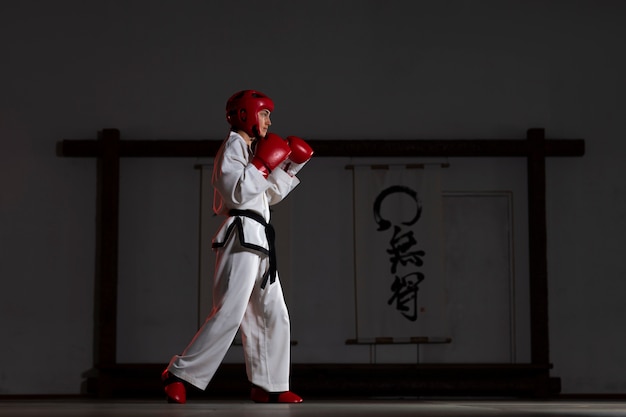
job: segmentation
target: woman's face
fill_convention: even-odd
[[[261,137],[265,137],[271,124],[270,115],[270,111],[266,109],[264,109],[258,112],[258,124],[259,134]]]

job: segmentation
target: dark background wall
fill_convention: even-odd
[[[551,359],[567,393],[624,393],[625,337],[620,325],[626,315],[623,261],[626,203],[624,196],[624,108],[626,60],[624,53],[626,3],[618,1],[226,1],[0,1],[0,333],[0,394],[77,394],[84,373],[92,364],[95,185],[96,164],[94,160],[58,158],[54,147],[60,139],[94,138],[101,128],[118,127],[126,139],[221,139],[226,133],[223,104],[234,91],[254,87],[272,96],[278,105],[273,117],[275,132],[319,139],[523,138],[528,127],[544,127],[549,138],[585,138],[587,150],[583,158],[552,158],[547,163],[548,264],[549,268]],[[143,161],[122,161],[121,273],[122,309],[147,311],[138,328],[164,337],[156,352],[133,350],[135,341],[120,337],[118,350],[129,358],[170,359],[160,352],[176,353],[195,329],[197,317],[199,175],[191,160]],[[324,332],[325,324],[296,310],[300,328]],[[162,314],[163,300],[177,308],[173,317]],[[316,243],[304,240],[305,250],[313,250]]]

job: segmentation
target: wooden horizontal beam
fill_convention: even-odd
[[[444,344],[451,343],[452,339],[449,337],[431,337],[416,336],[412,337],[378,337],[366,338],[346,339],[346,345],[386,345],[409,344]]]
[[[395,397],[444,396],[472,395],[476,396],[537,397],[551,397],[560,393],[560,379],[549,376],[550,367],[527,364],[397,364],[304,364],[294,363],[291,367],[291,388],[306,399],[323,398],[359,398],[391,396]],[[159,377],[166,364],[119,364],[112,367],[100,368],[86,382],[86,393],[94,396],[109,397],[163,397],[163,388]],[[245,364],[221,364],[206,390],[201,391],[192,387],[187,391],[188,397],[210,398],[231,397],[248,398],[250,384],[246,378]]]
[[[324,140],[312,139],[308,141],[314,150],[317,157],[478,157],[524,157],[530,155],[531,147],[527,139],[460,139],[438,140]],[[223,140],[119,140],[119,157],[214,157]],[[73,157],[99,157],[102,153],[102,141],[90,139],[70,140],[65,139],[59,142],[58,156]],[[585,151],[584,139],[547,139],[542,142],[544,156],[583,156]]]
[[[527,140],[511,139],[477,139],[459,140],[454,140],[310,140],[311,145],[318,156],[379,157],[477,157],[481,156],[492,157],[524,157],[530,154],[531,148]],[[544,141],[544,155],[549,156],[584,156],[584,140],[580,139],[550,139]]]

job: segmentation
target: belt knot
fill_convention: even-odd
[[[268,281],[272,284],[275,282],[277,271],[277,264],[275,242],[275,230],[273,226],[264,219],[261,215],[251,210],[230,209],[228,214],[231,216],[241,216],[251,218],[264,226],[265,232],[269,247],[269,268],[265,273],[261,284],[261,288],[264,289]]]

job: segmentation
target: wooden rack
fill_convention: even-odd
[[[339,364],[292,364],[292,383],[304,395],[342,396],[389,395],[519,395],[548,396],[560,392],[560,379],[550,376],[551,363],[549,353],[545,162],[547,157],[577,157],[585,155],[585,144],[583,139],[546,139],[543,128],[528,129],[525,139],[412,140],[309,140],[318,157],[526,157],[527,163],[529,245],[531,362],[527,364],[436,364],[425,365]],[[148,393],[162,395],[159,375],[165,364],[117,364],[116,356],[119,213],[120,157],[213,157],[223,140],[121,140],[118,129],[103,129],[96,139],[59,141],[57,152],[61,157],[89,157],[97,159],[97,215],[95,287],[94,360],[93,369],[89,374],[86,391],[100,397],[143,395]],[[231,395],[247,388],[243,365],[222,365],[205,395]]]

